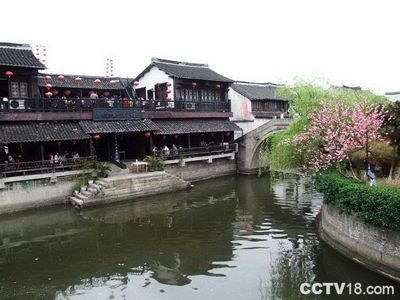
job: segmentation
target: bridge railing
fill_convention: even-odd
[[[233,143],[231,144],[227,143],[223,145],[214,145],[199,147],[183,148],[179,148],[175,150],[171,149],[169,151],[161,150],[153,151],[153,156],[162,157],[166,160],[180,159],[190,157],[194,157],[212,155],[234,152],[238,151],[237,150],[237,143]]]

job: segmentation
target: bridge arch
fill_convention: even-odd
[[[273,133],[278,132],[284,130],[289,126],[290,120],[286,119],[272,119],[272,120],[253,130],[247,133],[241,137],[236,140],[238,143],[239,147],[237,155],[237,165],[239,173],[246,174],[254,174],[258,172],[258,168],[263,165],[260,164],[259,154],[261,145],[267,136]]]

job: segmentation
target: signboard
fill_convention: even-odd
[[[93,111],[93,120],[102,120],[106,121],[115,120],[130,120],[141,119],[141,110],[138,108],[94,108]]]

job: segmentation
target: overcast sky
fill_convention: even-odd
[[[232,79],[245,81],[289,83],[296,79],[322,79],[334,84],[359,85],[379,93],[400,90],[400,58],[399,19],[400,1],[342,0],[259,0],[202,0],[198,1],[178,0],[131,0],[93,1],[87,0],[49,1],[6,0],[1,3],[1,18],[0,41],[46,45],[48,54],[47,65],[49,72],[68,74],[82,74],[105,75],[106,57],[113,57],[116,75],[133,77],[140,73],[150,62],[151,56],[183,61],[208,63],[212,69]]]

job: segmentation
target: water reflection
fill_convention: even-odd
[[[80,212],[64,207],[59,207],[0,218],[0,298],[15,297],[19,299],[112,299],[145,299],[163,297],[169,299],[220,299],[226,297],[233,299],[302,299],[298,288],[300,283],[318,281],[389,282],[383,278],[354,264],[320,243],[316,235],[315,220],[322,202],[321,197],[313,191],[310,182],[303,178],[236,177],[219,179],[197,184],[193,190],[157,196],[140,201],[90,209]],[[340,269],[345,270],[346,274],[341,274]]]

